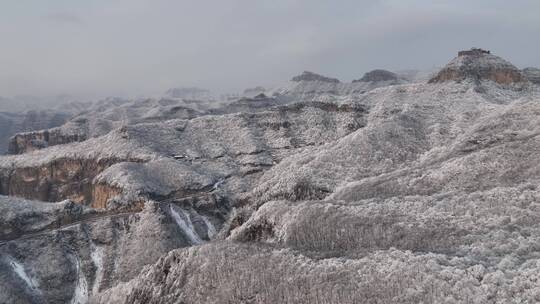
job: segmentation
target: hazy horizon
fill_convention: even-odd
[[[348,81],[359,78],[367,71],[377,68],[392,70],[427,69],[443,65],[455,56],[458,50],[479,47],[488,49],[519,67],[540,66],[538,54],[540,42],[534,38],[540,29],[540,2],[531,0],[515,1],[425,1],[342,1],[338,7],[334,2],[301,0],[261,2],[243,0],[225,2],[116,0],[79,1],[53,0],[46,3],[39,1],[18,1],[0,5],[0,37],[3,47],[0,63],[3,72],[0,77],[0,96],[8,97],[18,95],[51,96],[66,94],[82,99],[109,96],[152,96],[173,87],[201,87],[220,93],[241,91],[249,87],[279,84],[306,70]]]

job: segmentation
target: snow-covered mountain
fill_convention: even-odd
[[[325,101],[338,102],[358,97],[367,92],[376,88],[388,86],[408,83],[408,80],[393,73],[381,70],[376,70],[366,73],[361,79],[348,83],[341,82],[337,79],[327,77],[307,71],[300,75],[293,77],[289,83],[283,86],[267,91],[265,95],[273,96],[288,102],[301,101]],[[381,74],[385,74],[383,78]]]
[[[540,88],[510,63],[486,51],[475,49],[461,53],[428,81],[414,82],[403,74],[377,70],[352,83],[306,72],[279,89],[264,90],[204,108],[181,98],[137,100],[106,100],[67,123],[75,130],[87,129],[90,136],[17,155],[0,157],[0,213],[0,302],[13,303],[85,302],[94,303],[535,303],[539,301],[538,284],[540,267]],[[106,129],[89,122],[107,120]]]

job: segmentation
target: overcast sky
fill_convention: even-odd
[[[6,0],[0,2],[0,96],[23,94],[43,95],[68,94],[79,96],[125,96],[150,95],[162,92],[171,87],[192,86],[204,87],[220,92],[235,92],[251,86],[280,84],[306,69],[347,81],[361,77],[364,72],[376,68],[395,70],[419,68],[425,69],[443,65],[455,56],[458,50],[475,46],[489,49],[520,67],[540,66],[540,0],[456,0],[448,1],[426,0],[385,0],[379,1],[345,0],[175,0]]]

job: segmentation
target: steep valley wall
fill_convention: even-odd
[[[13,196],[34,200],[49,202],[55,202],[68,199],[80,204],[88,205],[97,208],[102,208],[106,207],[106,202],[111,198],[121,193],[121,189],[116,188],[112,186],[100,184],[95,186],[93,179],[107,168],[114,164],[123,161],[119,159],[58,159],[44,165],[33,167],[26,167],[6,168],[0,169],[0,195]]]

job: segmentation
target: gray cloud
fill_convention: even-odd
[[[43,16],[47,19],[51,21],[63,24],[76,25],[82,25],[83,23],[83,19],[79,16],[75,14],[66,12],[54,12]]]
[[[500,0],[457,1],[399,0],[362,1],[286,0],[264,1],[240,0],[221,1],[169,0],[99,0],[86,2],[54,0],[46,4],[37,4],[30,9],[20,4],[4,4],[0,13],[0,38],[3,43],[0,80],[0,95],[65,93],[82,96],[127,95],[154,94],[175,86],[198,86],[220,91],[238,91],[249,86],[278,84],[307,69],[347,80],[358,78],[366,71],[375,68],[385,68],[394,70],[416,68],[422,69],[445,64],[460,49],[476,46],[487,48],[520,66],[540,66],[538,54],[540,42],[536,37],[540,27],[540,19],[536,16],[540,8],[540,2],[531,0],[504,1]]]

